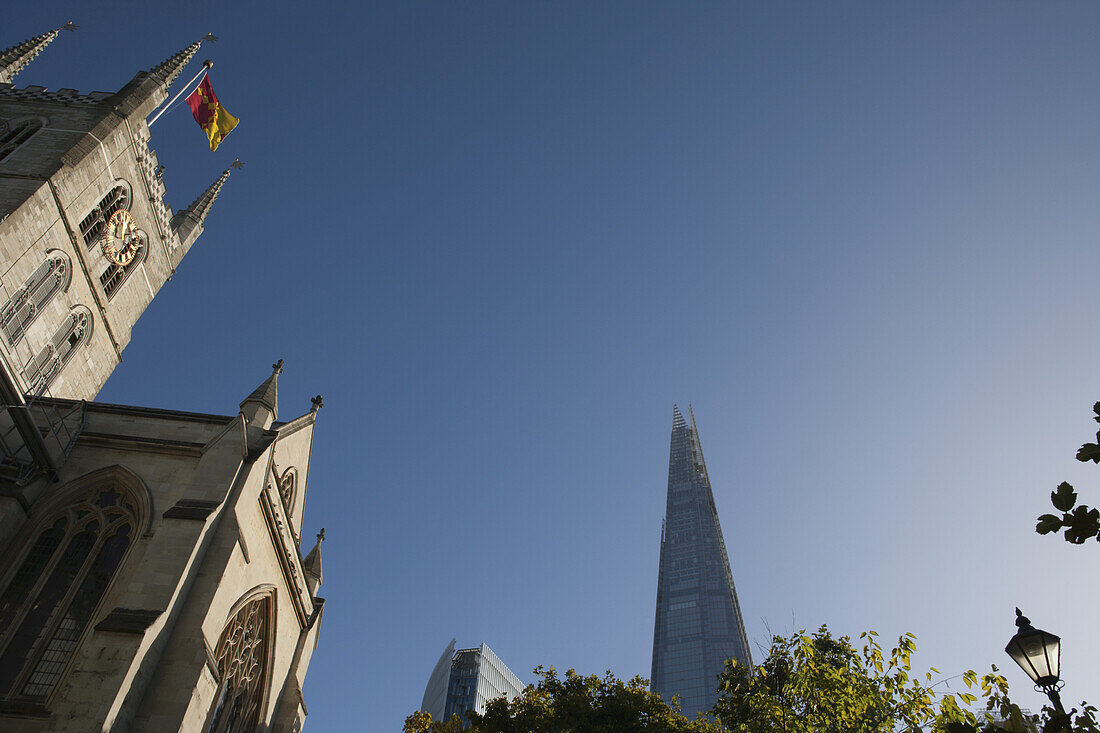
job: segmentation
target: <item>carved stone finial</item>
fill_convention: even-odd
[[[230,168],[240,170],[245,164],[238,159],[240,158],[235,158],[234,162],[230,166]]]
[[[317,395],[311,399],[312,406],[312,411],[316,412],[323,407],[323,400],[321,395]]]
[[[272,368],[275,374],[280,374],[283,370],[284,360],[279,358],[278,362],[272,365]]]
[[[317,539],[317,543],[318,545],[325,540],[325,529],[321,528],[320,532],[316,535]]]
[[[209,32],[201,39],[201,41],[213,43],[218,39],[213,33]]]
[[[69,21],[61,27],[61,30],[75,31],[79,27],[71,21]]]

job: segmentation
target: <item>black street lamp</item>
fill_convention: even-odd
[[[1062,716],[1066,714],[1060,698],[1059,691],[1064,684],[1060,679],[1060,638],[1054,634],[1034,628],[1026,617],[1016,608],[1016,625],[1019,629],[1004,649],[1033,681],[1037,688],[1045,692],[1057,712]]]

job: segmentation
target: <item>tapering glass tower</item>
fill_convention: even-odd
[[[710,709],[716,700],[717,681],[726,659],[733,658],[751,665],[749,648],[722,533],[692,411],[690,427],[674,405],[665,521],[662,526],[651,679],[651,689],[667,701],[679,694],[682,712],[689,717]]]

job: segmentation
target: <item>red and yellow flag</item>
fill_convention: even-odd
[[[239,120],[228,112],[219,102],[211,86],[209,77],[205,76],[200,84],[186,99],[196,121],[207,135],[212,151],[216,150],[221,141],[237,126]]]

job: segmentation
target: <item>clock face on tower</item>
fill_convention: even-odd
[[[137,254],[142,244],[142,237],[131,214],[123,209],[119,209],[110,216],[102,242],[103,251],[110,261],[121,266],[129,264]]]

